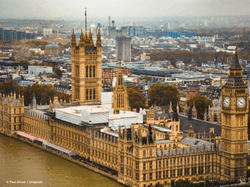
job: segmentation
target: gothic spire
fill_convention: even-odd
[[[235,58],[233,62],[230,67],[230,71],[231,69],[235,69],[238,68],[236,69],[240,68],[241,70],[241,67],[238,60],[237,53],[237,41],[236,43],[235,54]]]
[[[244,87],[246,86],[243,80],[242,79],[242,73],[243,75],[242,69],[239,63],[237,55],[237,44],[236,42],[235,54],[235,58],[233,62],[231,64],[229,71],[228,79],[227,83],[223,86],[226,87]]]
[[[83,31],[82,30],[84,29],[81,28],[80,41],[82,41],[84,36],[83,35]]]

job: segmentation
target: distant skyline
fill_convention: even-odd
[[[229,16],[250,15],[249,8],[250,10],[250,0],[177,0],[106,0],[93,0],[89,1],[85,0],[76,0],[72,1],[66,0],[0,0],[0,19],[5,19],[9,18],[14,19],[20,18],[21,19],[80,19],[84,17],[85,6],[87,9],[89,18],[102,18],[106,19],[109,15],[113,18],[127,18],[158,17],[189,16]]]

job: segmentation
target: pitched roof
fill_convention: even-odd
[[[214,128],[214,133],[218,135],[222,134],[221,133],[221,125],[215,124],[210,122],[197,119],[188,119],[187,116],[179,115],[180,118],[181,130],[182,131],[188,130],[190,126],[191,123],[194,130],[194,132],[202,132],[202,134],[205,130],[205,132],[209,132],[210,130],[210,128]]]

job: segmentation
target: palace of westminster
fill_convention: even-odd
[[[235,59],[230,68],[227,82],[223,87],[221,99],[221,125],[216,126],[219,133],[215,135],[214,128],[205,128],[206,125],[215,125],[209,122],[196,119],[197,113],[196,109],[192,108],[192,117],[180,116],[178,106],[170,108],[167,122],[163,125],[150,123],[150,119],[158,112],[152,108],[148,110],[130,111],[128,99],[127,90],[124,84],[121,63],[119,67],[116,84],[113,93],[102,93],[102,55],[101,36],[99,31],[94,45],[90,29],[88,34],[85,25],[85,34],[81,33],[78,45],[74,31],[72,35],[71,44],[72,74],[72,103],[66,103],[56,97],[47,105],[37,105],[34,96],[32,105],[28,107],[24,106],[24,97],[16,94],[6,95],[0,95],[0,132],[14,136],[34,137],[43,144],[62,153],[66,150],[73,152],[78,156],[116,172],[118,182],[131,186],[140,186],[173,185],[180,179],[196,182],[208,180],[227,181],[233,181],[247,177],[248,137],[248,125],[249,101],[247,87],[242,78],[242,69],[238,61],[236,52]],[[180,118],[185,118],[189,125],[188,130],[183,130],[183,125]],[[204,127],[205,131],[199,133],[194,127],[194,123]]]

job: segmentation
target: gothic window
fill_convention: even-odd
[[[150,169],[152,169],[152,161],[150,161]]]
[[[144,150],[143,153],[143,157],[146,157],[146,150]]]
[[[119,100],[120,98],[118,93],[117,98],[117,107],[119,108],[120,107],[119,104]]]
[[[92,77],[92,66],[90,66],[89,69],[89,77]]]
[[[93,77],[95,77],[95,66],[93,66]]]
[[[146,170],[146,162],[144,162],[143,165],[143,170]]]
[[[90,93],[89,94],[89,99],[92,100],[92,89],[89,89]]]
[[[139,173],[136,173],[136,180],[139,180]]]
[[[14,109],[14,114],[16,114],[16,109]]]
[[[86,89],[86,100],[88,100],[88,89]]]
[[[86,78],[88,78],[88,66],[86,66]]]
[[[140,162],[136,161],[136,169],[139,169],[139,163]]]
[[[19,108],[19,113],[21,113],[21,108]]]
[[[124,94],[122,94],[122,107],[124,107]]]
[[[93,100],[95,100],[95,88],[93,88]]]
[[[124,174],[124,169],[125,168],[121,167],[121,174]],[[145,174],[144,173],[144,175],[145,175]]]
[[[76,99],[79,99],[79,88],[76,88]]]
[[[79,77],[79,66],[75,66],[75,73],[76,77]]]

